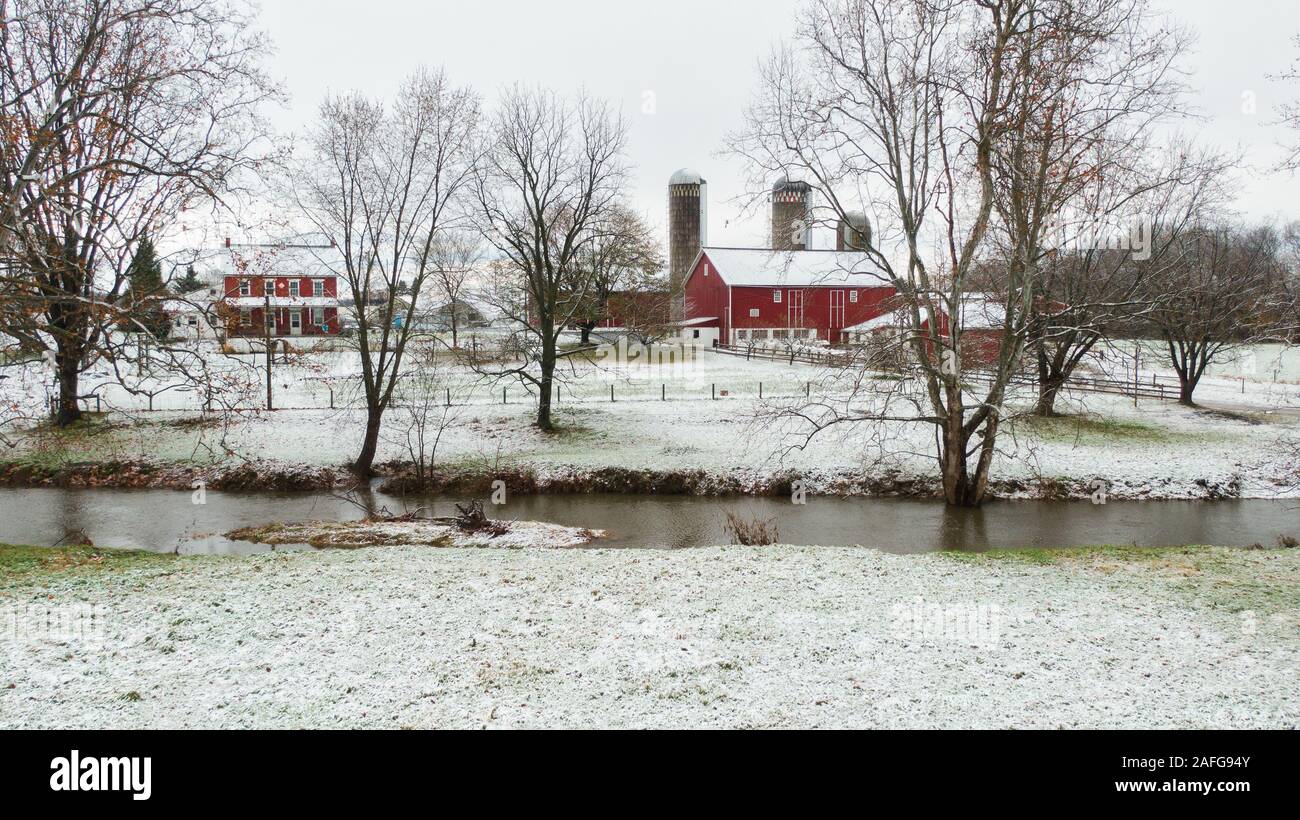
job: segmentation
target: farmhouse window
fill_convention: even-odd
[[[852,303],[858,303],[858,290],[849,290],[849,301]]]
[[[241,279],[239,283],[239,294],[242,296],[251,296],[251,280],[245,279]]]
[[[323,297],[325,294],[325,285],[324,280],[317,279],[312,281],[313,296],[318,297]]]
[[[249,309],[241,309],[239,316],[239,324],[242,326],[247,326],[251,325],[251,314]]]
[[[776,290],[773,290],[773,303],[781,303],[782,299],[782,293],[780,289]]]
[[[268,295],[275,295],[275,280],[272,278],[266,278],[264,281],[264,292]]]
[[[325,321],[324,316],[324,309],[318,307],[316,308],[312,308],[311,313],[311,324],[318,326],[323,325]]]
[[[288,284],[289,288],[289,296],[296,297],[300,296],[300,281],[296,279],[291,279]]]

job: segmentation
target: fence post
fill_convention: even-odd
[[[611,383],[610,388],[610,400],[612,404],[615,401],[614,394],[614,385],[615,384]]]
[[[806,382],[805,390],[805,394],[806,398],[810,398],[810,382]]]
[[[666,384],[661,384],[661,401],[666,401]]]
[[[101,412],[101,398],[97,393],[95,396],[96,400],[96,413]],[[151,394],[150,408],[152,411],[152,396]],[[1244,379],[1243,381],[1243,394],[1244,392]]]
[[[762,399],[763,395],[763,385],[761,381],[758,384],[758,390],[759,398]]]
[[[716,400],[716,383],[711,384],[711,398]]]
[[[335,409],[334,402],[334,395],[333,391],[332,386],[328,386],[330,407],[331,410]]]
[[[503,387],[503,405],[507,403],[506,400],[506,394],[507,388]]]
[[[446,406],[449,407],[451,406],[450,397],[450,392],[449,388],[446,388]]]

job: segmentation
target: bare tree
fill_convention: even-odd
[[[432,252],[433,260],[432,284],[434,297],[444,301],[443,305],[434,307],[440,310],[446,308],[447,320],[452,336],[452,349],[459,348],[459,330],[468,304],[466,300],[469,282],[482,253],[480,237],[470,232],[464,231],[448,231],[435,240]]]
[[[615,314],[625,315],[624,310],[636,311],[635,299],[650,299],[646,281],[663,268],[664,260],[659,243],[649,225],[634,211],[624,205],[616,205],[600,220],[595,239],[583,247],[567,283],[574,292],[585,291],[585,297],[573,313],[573,323],[581,332],[580,342],[585,345],[589,343],[591,331]],[[642,314],[641,319],[648,320],[650,316]]]
[[[1159,71],[1179,50],[1181,40],[1155,25],[1142,0],[988,0],[974,3],[937,0],[814,0],[801,19],[797,47],[778,50],[763,68],[761,97],[749,108],[747,126],[731,143],[765,182],[777,171],[804,177],[821,198],[818,220],[836,223],[861,209],[882,221],[873,245],[851,272],[879,277],[901,295],[902,343],[908,346],[916,371],[914,380],[856,380],[860,389],[877,392],[871,403],[813,404],[788,411],[814,434],[830,425],[852,422],[923,424],[934,428],[934,450],[947,502],[970,507],[984,500],[1005,404],[1041,294],[1040,262],[1049,250],[1045,240],[1053,218],[1077,194],[1083,159],[1097,142],[1123,135],[1117,117],[1149,122],[1167,103]],[[967,324],[992,325],[1001,333],[978,381],[964,373]],[[1006,269],[996,293],[978,292],[972,274],[997,248]],[[1133,56],[1134,44],[1158,53],[1154,59]]]
[[[619,200],[626,178],[624,159],[627,123],[604,103],[583,97],[568,101],[547,90],[528,90],[517,86],[504,93],[487,142],[488,147],[476,187],[482,232],[505,261],[488,292],[495,306],[515,323],[513,348],[521,357],[513,363],[479,361],[475,367],[492,376],[515,376],[538,392],[537,427],[552,430],[552,395],[557,362],[572,352],[559,349],[559,337],[588,299],[591,271],[581,263],[585,251],[608,236],[607,220]]]
[[[442,437],[458,420],[460,408],[452,405],[448,376],[443,364],[442,353],[436,345],[424,344],[413,349],[414,367],[403,376],[399,391],[401,398],[397,424],[392,436],[396,443],[404,449],[411,460],[414,471],[415,488],[423,488],[437,465],[437,453]]]
[[[403,84],[391,109],[357,93],[329,97],[321,106],[318,121],[309,134],[310,151],[293,169],[293,196],[300,213],[339,250],[339,272],[355,305],[357,327],[355,339],[360,358],[367,417],[362,447],[351,467],[360,476],[371,474],[383,417],[402,372],[403,359],[423,293],[438,268],[435,252],[439,239],[463,218],[462,201],[476,163],[480,100],[471,89],[454,87],[443,71],[420,70]]]
[[[1136,326],[1150,308],[1141,285],[1147,276],[1158,276],[1181,265],[1179,237],[1224,204],[1229,188],[1225,179],[1236,163],[1234,158],[1176,143],[1157,148],[1136,134],[1120,151],[1137,161],[1132,164],[1107,161],[1105,171],[1090,175],[1078,198],[1077,214],[1071,222],[1059,216],[1057,242],[1040,262],[1041,294],[1036,304],[1027,345],[1037,368],[1038,396],[1034,413],[1044,416],[1054,415],[1057,397],[1075,371],[1102,340]],[[1153,168],[1141,158],[1154,155],[1166,158]]]
[[[1287,290],[1278,233],[1267,225],[1247,230],[1219,224],[1198,226],[1180,238],[1179,266],[1171,266],[1144,281],[1146,296],[1153,306],[1148,316],[1165,344],[1169,359],[1180,380],[1180,403],[1194,405],[1194,392],[1209,365],[1240,347],[1267,341],[1283,341],[1296,329],[1295,304]]]
[[[79,417],[79,376],[113,344],[130,260],[143,237],[166,238],[185,210],[230,194],[241,173],[266,157],[265,128],[257,112],[260,104],[278,92],[260,68],[267,46],[246,4],[221,0],[17,0],[0,4],[4,27],[0,40],[0,258],[4,297],[0,304],[6,331],[32,346],[56,351],[57,421],[66,425]]]

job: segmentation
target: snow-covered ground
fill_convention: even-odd
[[[123,569],[73,570],[1,583],[0,720],[1,727],[810,727],[1296,727],[1300,719],[1300,611],[1295,600],[1300,551],[1168,551],[1141,558],[1081,554],[1047,563],[940,555],[892,556],[865,549],[813,547],[707,548],[684,551],[443,549],[403,546],[225,558],[155,559]]]
[[[803,447],[800,427],[772,421],[772,409],[801,401],[804,395],[846,396],[847,383],[816,366],[740,358],[704,351],[667,362],[662,353],[625,362],[620,355],[569,370],[557,401],[558,434],[544,435],[531,426],[536,403],[517,382],[485,383],[463,370],[449,367],[434,381],[453,392],[452,422],[439,442],[437,461],[449,467],[488,470],[523,466],[544,474],[602,467],[709,471],[762,477],[790,469],[810,477],[812,491],[837,486],[829,477],[897,469],[907,476],[934,476],[932,430],[920,424],[887,430],[885,451],[870,443],[882,430],[873,424],[843,425],[824,432]],[[1204,380],[1197,393],[1199,410],[1156,400],[1075,392],[1061,398],[1058,408],[1076,417],[1047,424],[1020,421],[1005,426],[993,479],[1021,481],[1031,494],[1041,479],[1081,482],[1104,480],[1119,497],[1198,497],[1219,494],[1265,497],[1300,495],[1294,452],[1300,437],[1300,384],[1215,377]],[[344,408],[354,354],[331,352],[276,370],[277,405],[290,409],[239,415],[230,426],[184,425],[194,412],[114,413],[108,418],[119,426],[98,435],[80,437],[57,456],[71,460],[138,459],[175,462],[252,459],[314,465],[343,465],[357,454],[363,430],[363,413]],[[404,436],[409,421],[400,407],[388,414],[378,462],[409,459]],[[0,391],[29,405],[40,402],[44,384],[33,374],[0,382]],[[119,392],[107,404],[118,407],[145,401]],[[1023,391],[1012,398],[1013,409],[1028,407],[1033,397]],[[194,402],[196,396],[172,392],[157,399]],[[44,445],[33,437],[11,454]],[[328,410],[331,385],[338,409]]]

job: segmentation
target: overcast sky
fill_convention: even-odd
[[[325,92],[355,89],[389,97],[403,77],[420,65],[445,66],[454,81],[475,86],[490,106],[499,88],[517,81],[542,84],[565,93],[582,88],[620,104],[631,125],[629,157],[635,168],[633,203],[658,227],[666,222],[666,180],[675,169],[689,165],[709,181],[709,242],[720,245],[752,245],[766,242],[766,223],[760,218],[741,219],[731,199],[742,192],[742,172],[733,160],[719,156],[725,134],[735,127],[754,86],[757,60],[790,32],[800,0],[649,0],[637,3],[620,0],[263,0],[262,21],[279,49],[271,64],[291,95],[289,108],[274,114],[279,129],[297,131],[310,121]],[[1295,178],[1270,171],[1286,133],[1270,125],[1281,102],[1300,95],[1300,87],[1267,79],[1286,69],[1298,54],[1292,39],[1300,30],[1300,3],[1295,0],[1176,0],[1163,6],[1200,34],[1197,49],[1187,60],[1197,91],[1193,103],[1208,120],[1191,128],[1204,142],[1241,147],[1258,170],[1246,180],[1239,208],[1251,217],[1300,219]],[[648,99],[653,99],[653,113],[642,113]],[[1243,104],[1253,94],[1254,114]]]

